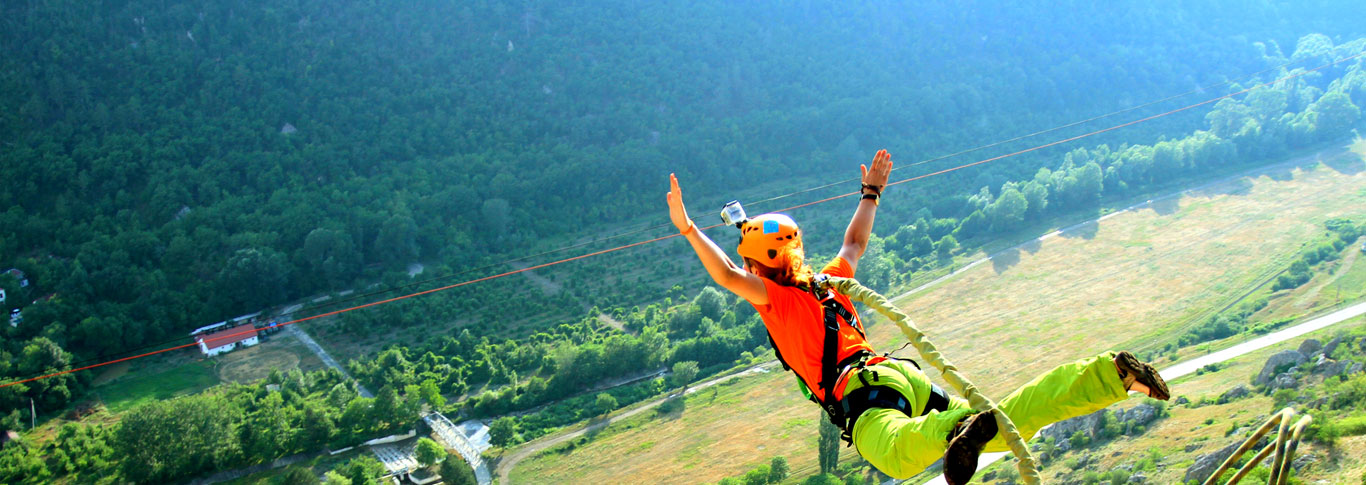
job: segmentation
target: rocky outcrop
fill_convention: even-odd
[[[1298,352],[1305,356],[1311,356],[1320,351],[1323,347],[1322,343],[1316,339],[1305,339],[1298,348]]]
[[[1194,464],[1188,469],[1182,481],[1187,482],[1194,480],[1201,482],[1205,481],[1243,442],[1239,441],[1213,452],[1201,455],[1196,459]],[[1252,450],[1259,450],[1266,446],[1269,441],[1265,436]]]
[[[1268,385],[1280,373],[1289,368],[1303,363],[1307,361],[1306,355],[1296,350],[1285,350],[1274,355],[1267,360],[1262,369],[1254,380],[1254,383],[1258,385]]]
[[[1218,398],[1218,403],[1226,403],[1251,394],[1249,390],[1245,385],[1240,384],[1227,391]]]
[[[1323,347],[1322,354],[1326,356],[1331,357],[1339,345],[1343,342],[1343,336],[1338,336]]]
[[[1273,389],[1294,389],[1298,387],[1299,382],[1295,375],[1290,373],[1282,373],[1277,376],[1269,386]]]

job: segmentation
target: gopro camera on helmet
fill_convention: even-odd
[[[724,205],[721,211],[721,217],[724,223],[728,225],[735,225],[737,228],[747,221],[747,217],[740,203],[736,200],[732,200]]]

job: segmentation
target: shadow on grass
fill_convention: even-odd
[[[992,263],[993,269],[998,275],[1003,273],[1020,262],[1020,250],[1016,248],[1010,248],[990,257]]]
[[[1211,197],[1221,195],[1247,195],[1251,190],[1254,184],[1251,178],[1245,177],[1241,177],[1236,179],[1209,185],[1189,192],[1191,195],[1198,196]],[[1287,181],[1293,179],[1293,170],[1287,168],[1284,170],[1276,170],[1272,172],[1268,172],[1266,175],[1274,180],[1283,181]]]
[[[682,392],[667,399],[655,409],[656,416],[662,419],[669,420],[675,420],[680,418],[684,412],[686,407],[686,403]]]
[[[1366,162],[1363,162],[1362,156],[1352,152],[1345,152],[1325,158],[1322,163],[1326,166],[1344,175],[1354,175],[1366,170]]]
[[[1167,216],[1179,212],[1180,208],[1180,202],[1179,197],[1165,197],[1165,198],[1154,200],[1149,203],[1149,207],[1159,216]]]
[[[1068,228],[1061,231],[1060,236],[1071,239],[1076,238],[1080,238],[1088,240],[1094,239],[1098,232],[1099,225],[1096,221],[1092,220]]]

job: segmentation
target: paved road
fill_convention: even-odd
[[[339,371],[349,381],[355,382],[360,396],[373,399],[374,395],[362,385],[354,380],[339,363],[338,363],[315,341],[303,330],[297,325],[288,325],[283,328],[284,332],[289,334],[295,337],[312,351],[327,365]]]
[[[1366,313],[1366,302],[1361,302],[1310,320],[1296,326],[1272,333],[1238,345],[1174,365],[1160,371],[1165,380],[1173,380],[1193,373],[1206,365],[1223,362],[1269,346],[1300,337],[1315,331],[1320,330]],[[977,469],[982,470],[1009,453],[991,453],[982,455]],[[947,484],[941,475],[929,481],[925,485],[936,485]],[[890,483],[902,483],[897,480]]]

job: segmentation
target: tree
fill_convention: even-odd
[[[243,311],[249,309],[263,307],[286,298],[290,275],[290,268],[282,254],[271,248],[250,248],[236,251],[219,273],[218,278],[220,292],[227,299],[226,303],[231,311]]]
[[[779,483],[786,479],[790,471],[788,464],[785,458],[786,457],[778,456],[772,459],[770,463],[770,473],[768,479],[768,483]]]
[[[477,481],[472,469],[463,459],[459,459],[452,457],[441,462],[439,469],[439,473],[445,485],[476,485]]]
[[[423,437],[418,440],[416,447],[416,456],[419,464],[425,467],[429,467],[447,458],[447,453],[446,449],[434,441],[426,437]]]
[[[391,268],[401,268],[405,265],[416,260],[420,254],[417,242],[418,227],[412,217],[405,215],[394,215],[384,222],[375,240],[376,252],[380,260]]]
[[[1314,117],[1314,128],[1319,139],[1330,139],[1338,137],[1347,132],[1351,127],[1361,116],[1360,110],[1345,93],[1336,91],[1323,94],[1308,110]]]
[[[763,464],[747,472],[744,478],[744,485],[765,485],[769,483],[769,479],[771,472],[771,467],[767,464]]]
[[[282,475],[278,483],[282,485],[316,485],[321,483],[320,479],[313,473],[309,469],[297,466],[289,466]]]
[[[220,468],[234,462],[240,453],[239,442],[232,429],[242,420],[242,410],[220,395],[209,394],[166,401],[154,401],[131,410],[122,419],[114,438],[113,449],[119,455],[127,458],[121,461],[123,475],[129,480],[141,483],[166,483],[207,470]]]
[[[440,408],[444,406],[446,401],[440,392],[440,388],[433,379],[425,379],[422,383],[419,389],[420,397],[434,408]]]
[[[698,307],[702,317],[714,320],[720,320],[726,304],[726,296],[716,289],[708,285],[698,294],[693,303]]]
[[[490,426],[489,430],[490,444],[497,447],[504,448],[511,444],[515,441],[517,433],[517,425],[515,421],[512,417],[504,416],[494,421]]]
[[[605,392],[597,394],[594,407],[598,414],[607,414],[614,410],[618,407],[618,400],[610,394]]]
[[[818,418],[819,425],[818,450],[818,462],[822,474],[832,473],[837,469],[841,433],[838,427],[829,421],[825,413],[821,411]]]
[[[1028,203],[1024,195],[1012,184],[1008,184],[1003,189],[999,197],[987,209],[987,214],[993,229],[999,231],[1008,231],[1019,227],[1024,220]]]
[[[341,475],[349,479],[351,485],[377,485],[380,477],[385,473],[386,469],[384,465],[368,454],[362,454],[348,462],[342,469]]]
[[[671,378],[675,387],[686,387],[699,374],[698,362],[694,361],[684,361],[673,364]]]

